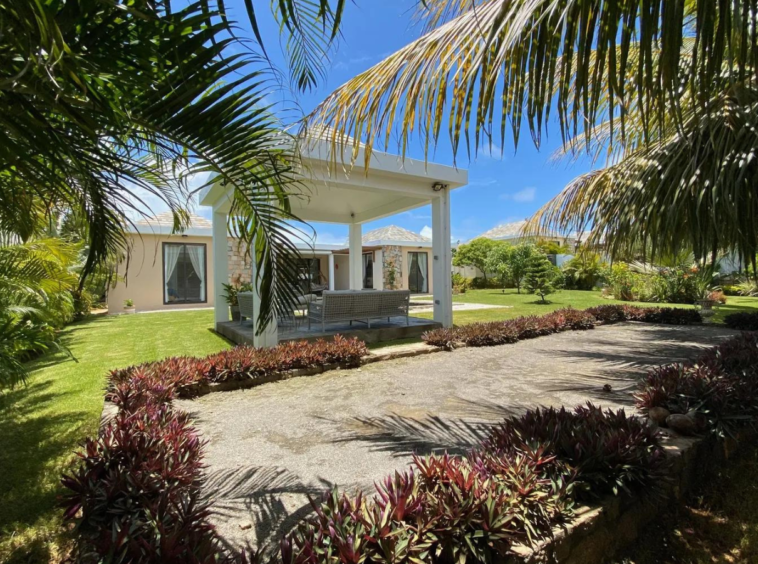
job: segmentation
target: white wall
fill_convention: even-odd
[[[335,254],[335,290],[345,290],[349,289],[349,257],[345,254]]]

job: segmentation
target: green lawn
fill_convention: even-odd
[[[540,303],[539,298],[533,295],[524,293],[518,294],[515,289],[498,290],[488,289],[484,290],[470,290],[466,293],[453,296],[454,302],[507,306],[512,306],[507,309],[486,309],[454,312],[454,324],[460,325],[478,322],[503,320],[526,315],[541,315],[562,308],[570,306],[577,309],[582,309],[598,305],[613,304],[622,304],[646,306],[693,307],[689,305],[630,302],[625,302],[603,298],[599,291],[561,290],[547,297],[548,304]],[[737,311],[758,311],[758,298],[729,296],[727,300],[727,304],[719,307],[713,320],[720,323],[724,316]],[[432,318],[433,313],[416,314],[417,317]]]
[[[213,316],[212,310],[96,318],[67,327],[62,338],[78,361],[55,355],[32,364],[32,374],[27,384],[0,397],[0,527],[0,562],[46,562],[57,559],[61,512],[56,508],[56,498],[62,493],[58,483],[61,472],[68,468],[77,445],[96,430],[103,403],[103,390],[106,374],[111,369],[180,354],[204,355],[229,347],[228,342],[211,331]]]

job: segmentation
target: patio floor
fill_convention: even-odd
[[[329,339],[338,334],[347,337],[357,337],[367,343],[383,342],[416,337],[429,330],[441,326],[440,324],[428,319],[409,317],[407,326],[405,317],[393,317],[389,321],[383,319],[372,320],[370,329],[365,323],[355,322],[351,323],[328,323],[323,332],[320,324],[315,324],[309,329],[306,321],[300,321],[298,327],[280,327],[279,341]],[[230,321],[217,324],[217,331],[228,339],[237,344],[253,344],[254,330],[249,322],[242,323]]]
[[[413,453],[458,452],[468,449],[487,428],[505,416],[539,405],[575,405],[588,401],[611,407],[634,408],[631,394],[647,366],[693,357],[703,346],[711,346],[732,333],[722,328],[662,326],[627,323],[559,334],[497,347],[467,349],[372,364],[350,371],[334,371],[313,377],[292,379],[247,390],[212,394],[192,401],[178,401],[179,408],[189,411],[206,439],[207,493],[214,501],[215,521],[223,538],[236,547],[263,541],[275,547],[279,537],[310,512],[309,500],[334,484],[347,491],[372,490],[373,483],[393,471],[405,469]],[[605,384],[612,385],[612,392],[602,391]]]

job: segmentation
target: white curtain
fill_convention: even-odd
[[[168,244],[164,246],[164,271],[165,277],[164,298],[164,302],[169,303],[169,288],[170,280],[176,268],[181,253],[182,245],[176,245]]]
[[[418,253],[418,260],[417,260],[420,272],[422,276],[420,291],[425,293],[428,292],[427,276],[428,274],[428,253]]]
[[[206,283],[205,279],[204,256],[205,248],[200,246],[187,246],[186,248],[193,268],[200,281],[200,301],[205,301],[205,291]]]

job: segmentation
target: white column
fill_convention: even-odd
[[[362,224],[353,223],[349,225],[349,256],[350,290],[361,290],[363,285],[362,258]]]
[[[258,318],[261,306],[260,285],[261,278],[265,275],[265,271],[258,272],[255,256],[251,254],[251,267],[253,291],[253,319],[251,320],[254,333],[253,340],[254,347],[267,348],[272,348],[278,345],[278,329],[275,316],[271,323],[263,330],[259,330]],[[256,247],[255,240],[253,240],[251,253],[253,253]]]
[[[229,321],[229,306],[225,300],[223,284],[229,283],[228,276],[228,251],[227,226],[227,214],[222,212],[218,212],[214,210],[212,218],[212,238],[213,260],[214,304],[215,320],[216,324],[223,322]]]
[[[434,320],[440,323],[445,327],[452,327],[453,323],[452,306],[452,262],[449,191],[445,188],[439,192],[437,197],[432,200],[433,280]]]
[[[335,290],[335,259],[334,254],[330,253],[328,256],[328,283],[330,292]]]

